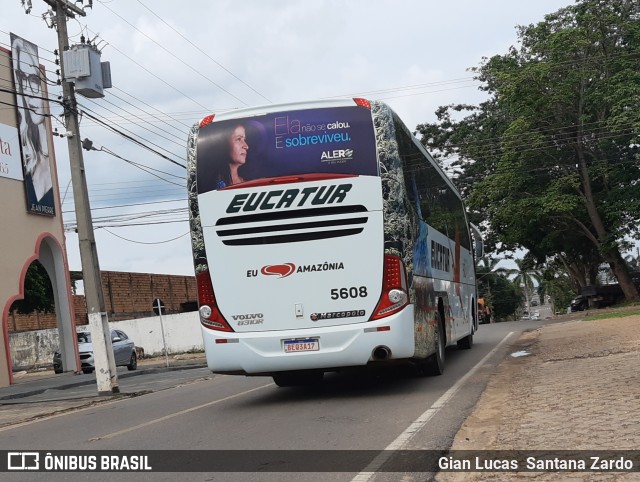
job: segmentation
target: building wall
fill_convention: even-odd
[[[8,313],[7,324],[9,333],[56,328],[57,321],[55,312],[46,313],[35,311],[28,314],[21,314],[14,310]],[[75,321],[77,325],[86,325],[88,322],[86,305],[84,296],[80,295],[72,295],[73,310],[75,314]]]
[[[134,342],[136,346],[144,349],[145,356],[163,355],[165,341],[168,355],[190,352],[197,352],[204,351],[199,316],[197,312],[178,314],[162,316],[162,325],[159,316],[114,322],[109,322],[111,329],[119,329],[125,332]],[[59,338],[57,329],[46,329],[26,332],[17,332],[10,334],[10,340],[12,364],[14,371],[51,366],[54,352],[59,349]],[[78,326],[77,331],[89,331],[89,326]],[[162,334],[164,328],[164,341]]]
[[[106,308],[110,321],[116,321],[149,316],[153,315],[153,301],[158,298],[163,301],[167,315],[186,311],[183,304],[197,301],[197,290],[195,276],[188,276],[102,271],[102,282]]]
[[[0,176],[0,204],[2,211],[2,237],[0,243],[0,303],[2,326],[0,337],[0,388],[11,383],[8,328],[8,314],[9,308],[14,300],[23,298],[23,278],[28,267],[34,259],[39,258],[43,245],[48,250],[53,250],[51,258],[59,265],[66,265],[65,242],[61,210],[56,164],[51,133],[50,119],[46,119],[51,149],[49,155],[54,194],[55,216],[44,216],[27,213],[25,185],[23,181]],[[15,105],[12,64],[10,54],[6,49],[0,48],[0,86],[7,91],[0,91],[0,101],[5,108],[0,109],[0,123],[10,127],[17,127],[17,118],[15,109],[6,107]],[[70,288],[68,275],[65,279],[58,279],[57,291],[61,302],[65,303],[62,298],[69,298]],[[65,326],[70,320],[61,320],[61,326]],[[47,97],[46,89],[42,96]],[[62,312],[68,313],[69,309]]]
[[[106,308],[108,315],[109,321],[117,321],[148,317],[154,315],[152,307],[154,299],[159,298],[164,304],[166,314],[176,314],[196,309],[197,295],[196,281],[194,276],[167,275],[161,274],[117,272],[111,271],[102,271],[101,275]],[[55,328],[57,323],[55,313],[42,313],[20,314],[16,312],[10,312],[8,318],[8,333]],[[84,295],[73,295],[73,303],[76,325],[88,325],[87,310]],[[76,279],[81,273],[71,272],[72,277]]]

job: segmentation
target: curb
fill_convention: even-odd
[[[9,401],[42,394],[50,390],[65,390],[87,385],[95,384],[95,378],[85,380],[67,383],[60,385],[34,389],[8,395],[0,396],[0,405],[3,405],[2,401]],[[140,368],[137,370],[123,373],[118,375],[118,378],[126,378],[148,374],[159,373],[173,371],[185,370],[199,368],[206,368],[206,364],[184,364],[186,365],[172,366],[168,367],[164,366],[150,366],[147,368]]]

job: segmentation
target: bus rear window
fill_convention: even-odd
[[[373,123],[370,110],[359,106],[349,106],[279,112],[272,114],[215,121],[202,127],[199,132],[196,153],[198,194],[245,182],[269,178],[315,174],[354,175],[379,176]]]

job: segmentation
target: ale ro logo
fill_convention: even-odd
[[[349,160],[353,158],[353,149],[339,149],[331,151],[323,151],[321,155],[321,161],[345,161]]]

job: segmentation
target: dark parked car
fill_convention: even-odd
[[[588,301],[586,297],[581,295],[580,295],[576,297],[571,301],[570,309],[572,313],[573,312],[574,312],[586,310],[588,307]]]
[[[111,338],[116,366],[127,366],[128,370],[137,370],[137,357],[134,343],[122,330],[111,330]],[[89,373],[93,372],[95,368],[93,354],[93,348],[91,340],[91,334],[88,332],[77,332],[78,347],[81,364],[81,368],[84,373]],[[56,351],[53,358],[54,373],[62,373],[63,370],[60,352]]]

